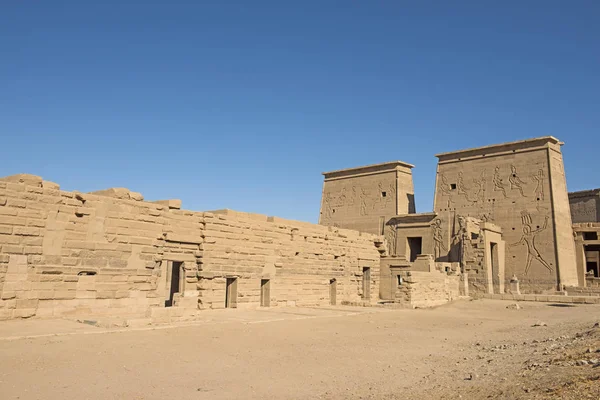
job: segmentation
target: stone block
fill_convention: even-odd
[[[170,209],[177,209],[177,210],[181,209],[182,202],[178,199],[172,199],[168,200],[162,200],[154,201],[151,203],[159,204],[167,207]]]
[[[15,309],[13,312],[13,318],[29,318],[35,316],[37,311],[34,307],[29,309]]]
[[[37,299],[26,299],[28,300],[23,299],[19,300],[19,298],[16,303],[16,307],[18,308],[27,309],[33,309],[37,308],[39,300]]]
[[[25,226],[27,221],[25,218],[18,217],[14,216],[0,215],[0,225]]]

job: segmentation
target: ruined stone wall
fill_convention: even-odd
[[[194,261],[202,239],[203,223],[201,214],[169,209],[162,205],[128,199],[60,191],[57,185],[35,180],[26,182],[0,181],[0,318],[22,317],[35,315],[40,316],[138,314],[143,314],[150,307],[164,305],[164,288],[158,286],[163,257],[171,254]],[[192,270],[191,275],[195,277],[196,264],[192,262],[187,265]],[[194,237],[187,243],[185,237]]]
[[[574,244],[573,240],[560,143],[554,138],[548,137],[438,155],[439,159],[434,210],[443,220],[442,230],[449,249],[456,233],[456,215],[476,217],[484,221],[490,221],[501,227],[506,245],[506,279],[516,274],[524,291],[537,292],[556,289],[559,283],[576,286],[577,280]]]
[[[225,303],[225,277],[238,277],[238,307],[257,306],[260,300],[260,279],[270,279],[271,305],[324,305],[330,302],[330,280],[336,279],[338,304],[345,302],[377,302],[379,289],[379,253],[373,242],[380,237],[355,231],[322,226],[260,215],[225,210],[206,215],[200,288],[200,302],[202,307],[221,308]],[[370,299],[363,298],[363,268],[370,268]]]
[[[271,277],[272,304],[328,304],[329,279],[337,279],[338,301],[362,301],[362,267],[371,267],[371,301],[377,301],[379,254],[374,244],[376,236],[263,216],[236,214],[223,215],[180,210],[178,201],[144,202],[140,194],[121,189],[92,194],[61,191],[57,185],[31,176],[20,179],[8,178],[0,183],[0,319],[35,316],[104,315],[146,316],[150,308],[163,307],[169,296],[167,275],[172,262],[182,263],[182,291],[175,296],[175,305],[196,308],[224,307],[225,279],[229,276],[239,277],[239,306],[257,305],[261,278]]]
[[[402,278],[402,283],[396,287],[396,302],[408,308],[422,308],[438,306],[449,302],[458,299],[459,295],[460,280],[460,276],[455,273],[448,273],[436,270],[431,272],[409,271],[399,273]]]

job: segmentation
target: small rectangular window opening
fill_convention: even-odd
[[[598,233],[594,231],[595,232],[583,232],[583,239],[586,240],[598,240]]]
[[[458,186],[454,183],[450,184],[450,186],[451,190],[455,190],[457,187]]]

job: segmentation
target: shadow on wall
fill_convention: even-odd
[[[408,213],[411,214],[416,213],[415,201],[415,197],[414,194],[407,194],[408,206]]]

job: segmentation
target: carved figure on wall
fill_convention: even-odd
[[[388,255],[392,256],[397,254],[396,253],[397,229],[397,225],[387,225],[386,227],[385,238],[387,242],[388,246]]]
[[[461,216],[459,215],[454,218],[452,231],[453,231],[451,242],[449,258],[449,262],[459,262],[461,266],[461,271],[464,271],[464,263],[463,263],[465,252],[465,244],[467,237],[466,220]]]
[[[388,197],[389,200],[393,202],[396,202],[396,184],[394,183],[390,183],[389,187],[389,191],[390,195]]]
[[[531,216],[525,211],[520,214],[522,215],[523,235],[519,241],[509,245],[514,246],[521,244],[525,244],[527,247],[527,258],[524,273],[526,276],[530,268],[531,264],[534,259],[541,263],[545,268],[552,272],[553,268],[544,260],[536,246],[535,241],[536,236],[547,228],[549,216],[545,216],[545,220],[542,227],[534,230],[531,225],[532,221]]]
[[[451,196],[450,185],[447,181],[447,180],[444,174],[440,174],[440,189],[443,195],[450,196]]]
[[[360,215],[363,216],[367,215],[368,211],[367,210],[367,194],[364,189],[360,188],[360,192],[361,192],[359,197],[360,205]]]
[[[338,201],[338,205],[339,207],[343,207],[346,205],[347,197],[346,192],[347,190],[345,186],[343,187],[342,187],[340,195]]]
[[[327,192],[324,197],[324,216],[326,219],[330,219],[332,217],[332,213],[331,196],[329,192]]]
[[[511,174],[509,177],[509,181],[511,190],[515,189],[515,188],[520,192],[521,196],[526,197],[527,197],[524,193],[522,185],[526,185],[526,183],[519,178],[516,167],[513,165],[511,165]]]
[[[442,257],[442,252],[446,252],[448,251],[444,243],[444,238],[442,226],[442,222],[440,219],[436,219],[432,226],[433,231],[434,249],[434,259],[437,260]]]
[[[479,218],[482,222],[490,222],[494,220],[492,214],[488,212],[480,215]]]
[[[464,195],[467,201],[470,201],[468,194],[468,189],[464,184],[463,173],[461,170],[458,175],[457,187],[459,196],[460,195]]]
[[[507,197],[505,185],[502,178],[500,177],[499,168],[500,167],[496,166],[493,178],[494,191],[501,191],[503,194],[506,199]]]
[[[544,173],[543,169],[539,169],[537,173],[538,174],[532,175],[532,181],[533,179],[536,183],[536,187],[534,192],[534,196],[535,196],[540,200],[544,200]]]
[[[472,200],[473,203],[478,202],[480,203],[480,206],[483,206],[485,201],[485,187],[486,183],[485,174],[486,173],[485,169],[482,171],[479,179],[475,179],[473,180],[477,187],[478,187],[476,192],[474,196],[474,200]]]
[[[348,204],[351,206],[353,206],[358,195],[356,186],[352,186],[351,190],[352,194],[350,198],[350,200]]]

